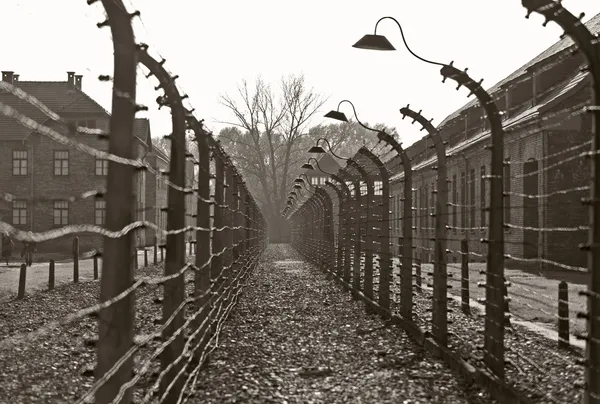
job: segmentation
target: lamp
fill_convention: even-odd
[[[406,48],[413,56],[422,61],[431,64],[441,66],[446,66],[442,63],[431,61],[421,57],[413,52],[407,44],[401,24],[394,18],[389,16],[379,18],[375,26],[374,34],[369,34],[365,35],[353,45],[354,48],[371,50],[388,51],[396,50],[390,42],[385,36],[377,34],[377,27],[382,20],[389,19],[395,22],[399,28],[403,42]]]
[[[344,122],[348,122],[348,120],[346,116],[343,112],[339,112],[339,105],[338,107],[338,111],[331,110],[331,111],[324,115],[324,117],[333,119]]]
[[[375,50],[386,51],[392,51],[396,50],[386,37],[382,35],[372,34],[366,34],[358,41],[353,45],[353,47],[361,49]]]
[[[304,163],[306,164],[303,164],[301,168],[304,169],[311,170],[315,170],[315,169],[312,164],[308,163]]]
[[[347,161],[348,159],[337,155],[333,152],[333,148],[329,142],[326,138],[319,138],[317,141],[315,146],[311,147],[308,151],[308,153],[319,154],[323,154],[327,152],[318,144],[322,141],[326,143],[328,147],[330,153],[335,157],[341,160],[345,160]],[[318,162],[315,158],[315,160],[316,161],[318,166]]]
[[[323,154],[327,152],[320,146],[317,145],[312,147],[308,150],[308,153],[315,154]]]

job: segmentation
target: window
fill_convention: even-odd
[[[21,175],[23,176],[28,174],[28,152],[25,150],[13,150],[13,175]]]
[[[54,176],[67,176],[69,173],[69,151],[54,151]]]
[[[456,228],[458,224],[457,218],[458,208],[458,199],[457,180],[457,176],[455,173],[452,177],[452,202],[453,206],[452,215],[452,226],[454,229],[455,234],[456,232]]]
[[[424,220],[424,228],[429,228],[429,189],[428,185],[425,185],[424,192],[424,208],[423,212]]]
[[[368,190],[367,183],[365,181],[361,181],[360,184],[360,192],[361,196],[367,195]]]
[[[68,224],[69,210],[69,205],[68,201],[54,201],[54,219],[53,221],[55,226],[62,226]]]
[[[432,182],[431,186],[430,201],[430,209],[431,227],[435,228],[436,223],[435,222],[435,216],[433,216],[436,212],[435,207],[436,209],[436,202],[435,183]]]
[[[319,177],[320,183],[320,185],[325,185],[326,179],[326,177]]]
[[[106,201],[100,199],[95,201],[95,219],[94,223],[99,226],[103,226],[105,225],[106,217]]]
[[[461,190],[460,194],[461,214],[461,226],[464,230],[468,227],[467,218],[467,204],[466,197],[467,189],[466,176],[465,172],[461,172]]]
[[[374,195],[382,195],[383,193],[383,182],[381,181],[374,181]]]
[[[98,176],[106,176],[108,173],[108,160],[99,158],[96,158],[95,163],[95,174]]]
[[[475,200],[476,186],[475,169],[471,169],[469,176],[469,199],[470,217],[470,221],[471,227],[476,227],[476,204]]]
[[[13,225],[26,225],[28,216],[27,211],[27,201],[19,201],[15,200],[12,204],[12,217]]]
[[[511,175],[510,158],[506,158],[504,166],[504,194],[506,195],[504,201],[504,223],[510,223],[511,215],[511,200],[510,196],[511,188]]]
[[[480,219],[481,227],[487,226],[486,219],[487,221],[486,208],[487,208],[486,201],[486,177],[485,179],[486,173],[486,165],[482,165],[480,170],[481,174],[480,183],[480,209],[481,207],[480,215]]]

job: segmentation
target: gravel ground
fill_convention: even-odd
[[[523,397],[529,397],[534,403],[560,403],[581,402],[583,391],[574,384],[583,381],[584,367],[576,365],[576,360],[583,358],[578,350],[568,351],[558,349],[555,342],[517,325],[506,328],[505,339],[506,380],[508,385],[514,387]],[[478,310],[471,307],[472,315],[468,316],[463,314],[458,303],[449,299],[449,308],[453,310],[447,316],[452,322],[449,326],[450,337],[449,342],[450,348],[476,367],[485,368],[483,357],[484,318]],[[431,291],[414,294],[415,310],[417,324],[424,329],[431,329]]]
[[[97,319],[90,317],[83,318],[26,341],[21,338],[49,323],[97,303],[99,298],[99,282],[91,281],[57,286],[55,290],[27,295],[23,300],[4,303],[0,307],[0,402],[13,404],[38,403],[51,404],[76,402],[93,386],[96,357],[94,341],[97,335]],[[156,298],[162,295],[162,287],[144,286],[136,290],[136,337],[143,337],[153,332],[159,327],[155,320],[160,317],[161,304],[157,304]],[[155,378],[158,361],[154,360],[147,373],[138,381],[136,395],[152,384]],[[153,341],[141,348],[135,359],[135,368],[140,369],[145,360],[161,342]],[[136,270],[136,277],[147,276],[161,276],[164,268],[160,265]],[[18,342],[1,345],[7,337],[13,337]]]
[[[219,348],[214,352],[208,365],[198,379],[189,403],[407,403],[493,403],[485,393],[476,388],[466,388],[444,364],[430,356],[400,330],[382,322],[378,317],[366,314],[363,303],[351,300],[350,296],[321,272],[302,261],[294,250],[285,245],[271,245],[265,253],[262,263],[252,275],[235,310],[223,328]]]

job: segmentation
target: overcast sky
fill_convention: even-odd
[[[376,21],[382,16],[394,16],[402,24],[408,43],[415,52],[425,58],[447,63],[453,60],[458,68],[468,67],[473,79],[484,78],[484,86],[490,87],[558,40],[561,31],[554,23],[542,28],[543,17],[536,15],[527,20],[520,0],[306,0],[300,1],[250,0],[224,0],[208,2],[197,0],[124,0],[129,10],[141,10],[141,18],[133,21],[138,40],[149,44],[151,55],[165,58],[168,70],[180,76],[179,86],[189,97],[197,116],[205,119],[208,127],[216,131],[224,126],[218,122],[234,119],[218,100],[219,93],[235,93],[237,84],[243,79],[251,81],[259,74],[267,81],[277,85],[283,75],[304,73],[309,86],[330,99],[313,123],[323,122],[321,116],[345,98],[355,103],[360,119],[371,123],[381,122],[397,128],[407,145],[424,134],[402,119],[397,110],[408,103],[436,123],[467,102],[467,90],[456,91],[452,82],[441,83],[439,68],[416,60],[404,49],[398,27],[389,20],[381,23],[378,32],[387,36],[399,51],[393,52],[378,52],[355,49],[350,46],[364,34],[373,32]],[[105,19],[100,2],[88,7],[85,0],[5,0],[2,5],[0,70],[11,70],[21,75],[21,80],[66,81],[66,70],[84,74],[82,89],[110,110],[110,84],[97,81],[98,74],[112,74],[112,45],[108,28],[98,29],[95,24]],[[141,78],[139,82],[138,101],[151,107],[149,114],[154,137],[171,132],[169,110],[156,111],[154,82]],[[563,5],[576,14],[586,12],[585,21],[600,12],[600,0],[564,0]],[[348,115],[352,114],[347,105],[341,108]]]

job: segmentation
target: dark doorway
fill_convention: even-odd
[[[525,227],[523,237],[523,250],[524,258],[529,259],[533,259],[538,258],[538,248],[539,208],[539,203],[538,198],[525,197],[523,205],[523,226]],[[526,195],[538,195],[539,175],[538,169],[539,165],[537,160],[530,159],[523,165],[523,193]],[[535,230],[527,228],[534,228]]]

